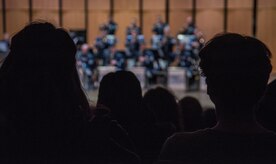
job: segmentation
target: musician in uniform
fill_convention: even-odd
[[[110,65],[115,66],[117,71],[124,70],[126,69],[127,62],[126,61],[126,56],[124,51],[118,51],[114,45],[112,48],[111,46],[111,58]]]
[[[86,43],[82,45],[80,50],[77,51],[77,65],[78,71],[80,75],[80,78],[84,86],[84,88],[88,89],[93,88],[94,84],[94,79],[95,71],[97,67],[97,63],[95,55],[92,50],[92,49],[89,48],[88,43],[87,45]]]
[[[193,47],[197,45],[195,41],[191,41],[190,43],[179,43],[177,53],[176,53],[179,63],[178,65],[186,70],[186,76],[188,87],[188,89],[191,89],[191,86],[193,86],[197,79],[199,74],[198,67],[199,58],[197,53],[195,53],[194,49],[197,47]]]
[[[157,16],[157,18],[156,22],[153,26],[152,32],[153,30],[157,35],[161,35],[162,37],[164,30],[164,28],[168,25],[164,22],[163,21],[161,16]]]
[[[109,35],[115,35],[118,27],[117,23],[114,21],[112,16],[110,16],[106,26],[107,26],[108,34]]]
[[[107,35],[108,33],[108,27],[107,29],[106,25],[101,25],[100,28],[100,34],[96,39],[95,43],[95,47],[97,55],[98,58],[102,60],[102,65],[105,66],[109,65],[110,53],[110,47],[115,46],[117,41],[114,35]]]
[[[144,44],[144,36],[142,35],[138,35],[137,30],[133,29],[131,32],[131,35],[128,35],[126,39],[126,45],[125,43],[126,49],[126,54],[128,57],[129,58],[133,59],[138,60],[139,57],[143,48]]]
[[[190,16],[189,15],[186,19],[186,23],[185,21],[184,25],[179,32],[179,34],[188,35],[194,35],[195,33],[196,27],[192,17]]]
[[[167,25],[164,29],[164,35],[162,39],[161,44],[162,53],[164,54],[164,58],[169,64],[173,62],[175,59],[175,55],[173,51],[174,51],[174,47],[176,44],[176,40],[175,38],[171,36],[170,31],[170,27],[168,26]]]
[[[140,35],[142,34],[141,29],[137,24],[137,20],[138,19],[134,18],[133,19],[128,27],[127,26],[126,32],[126,36],[131,35],[131,34],[133,30],[136,31],[137,34]]]

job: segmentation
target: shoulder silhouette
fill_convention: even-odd
[[[276,119],[275,121],[276,115],[276,80],[273,80],[272,82],[268,84],[266,91],[264,95],[260,101],[259,104],[256,114],[256,117],[259,122],[266,128],[275,132],[276,132]]]
[[[190,133],[178,133],[170,137],[165,143],[160,156],[160,162],[171,161],[193,163],[276,163],[276,135],[272,132],[264,128],[255,121],[254,112],[258,101],[262,96],[266,87],[272,67],[270,61],[271,53],[264,43],[255,38],[233,33],[227,33],[218,35],[211,39],[200,52],[200,67],[204,76],[206,76],[207,92],[215,105],[217,118],[218,122],[216,126],[210,129],[205,129]]]
[[[187,96],[188,97],[183,97],[179,102],[180,109],[181,111],[183,131],[190,132],[198,130],[202,128],[202,111],[203,111],[202,107],[200,103],[197,99],[193,97]]]

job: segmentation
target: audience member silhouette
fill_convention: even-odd
[[[269,50],[262,42],[255,38],[233,33],[227,33],[216,36],[207,43],[200,53],[200,65],[202,72],[206,77],[207,88],[207,92],[214,103],[216,107],[216,111],[218,122],[216,126],[210,129],[206,129],[191,133],[179,133],[172,136],[165,143],[160,156],[160,163],[210,163],[214,164],[219,163],[276,163],[276,134],[264,128],[255,121],[254,114],[254,109],[258,101],[263,94],[272,68],[270,61],[271,54]]]
[[[179,104],[181,112],[182,120],[180,121],[184,124],[182,125],[183,131],[190,132],[198,130],[202,128],[202,112],[203,110],[201,105],[197,99],[193,97],[188,96],[183,98],[179,101]]]
[[[147,145],[145,145],[144,154],[146,154],[148,158],[148,163],[152,163],[157,160],[159,154],[163,144],[168,137],[179,130],[179,111],[175,96],[171,92],[165,88],[159,86],[148,90],[145,94],[143,98],[142,104],[142,108],[150,112],[153,120],[154,120],[153,124],[148,126],[148,136]]]
[[[142,98],[142,92],[141,88],[140,83],[136,77],[132,72],[126,71],[120,71],[116,72],[112,72],[104,76],[100,83],[98,98],[97,106],[104,106],[110,109],[112,119],[117,120],[128,133],[135,145],[138,153],[141,155],[143,161],[143,154],[146,146],[148,142],[149,125],[152,125],[153,120],[149,112],[141,108]]]
[[[114,119],[118,120],[121,125],[128,130],[133,124],[137,124],[137,119],[139,119],[137,114],[139,113],[142,99],[142,92],[139,81],[134,74],[128,71],[119,71],[114,73],[110,73],[104,76],[100,83],[97,106],[103,105],[111,110],[111,114]]]
[[[175,127],[176,130],[179,130],[179,111],[175,96],[174,96],[172,92],[163,87],[158,87],[151,89],[146,92],[143,98],[143,103],[150,112],[154,115],[155,119],[158,124],[168,123]]]
[[[214,108],[208,108],[204,110],[202,114],[203,124],[203,128],[211,128],[215,126],[217,124],[216,113]]]
[[[256,117],[258,121],[262,125],[266,128],[275,132],[276,132],[276,93],[276,80],[273,80],[267,87],[266,91],[259,104],[258,110],[256,112]]]
[[[31,23],[26,26],[12,37],[10,52],[6,58],[0,70],[0,102],[1,106],[0,110],[1,126],[0,143],[0,162],[3,163],[138,163],[139,159],[136,155],[118,144],[111,139],[108,132],[108,124],[101,124],[101,128],[97,128],[98,124],[94,123],[96,117],[92,115],[87,98],[82,90],[76,67],[76,48],[74,43],[66,31],[47,22],[40,21]]]

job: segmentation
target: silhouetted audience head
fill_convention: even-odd
[[[58,122],[67,120],[71,120],[81,115],[81,111],[88,112],[89,108],[88,102],[82,90],[75,65],[76,60],[75,58],[76,48],[74,43],[66,31],[51,24],[46,22],[32,22],[12,37],[10,52],[3,64],[0,71],[0,85],[1,91],[0,95],[3,106],[1,108],[1,113],[3,112],[8,117],[12,117],[13,121],[22,124],[32,124],[33,120],[38,123],[31,126],[34,126],[45,121],[52,124],[56,121]]]
[[[260,101],[259,104],[258,108],[256,112],[256,117],[258,122],[266,128],[275,132],[276,132],[276,80],[273,80],[272,82],[268,84],[266,91],[264,95]]]
[[[140,110],[142,98],[142,92],[139,80],[136,77],[132,72],[126,71],[117,71],[119,72],[110,73],[104,76],[100,83],[98,98],[97,104],[98,106],[103,105],[111,110],[111,114],[113,118],[119,121],[124,127],[136,122],[141,121],[140,114]]]
[[[276,159],[276,154],[275,150],[276,144],[276,134],[264,128],[257,123],[254,116],[254,110],[265,89],[272,67],[270,61],[271,54],[267,47],[260,41],[255,38],[233,33],[224,33],[216,36],[207,43],[204,48],[200,51],[199,55],[201,59],[199,64],[202,70],[202,74],[206,76],[207,92],[215,105],[218,122],[214,127],[199,130],[191,133],[184,132],[175,134],[166,141],[161,152],[160,161],[166,163],[210,163],[214,164],[227,163],[275,163]]]
[[[265,89],[272,67],[270,61],[271,54],[267,47],[260,41],[255,38],[233,33],[227,33],[216,36],[208,42],[200,52],[200,65],[202,72],[206,77],[207,88],[207,92],[215,105],[218,123],[214,127],[199,130],[191,133],[184,132],[175,134],[166,141],[161,152],[160,161],[166,163],[210,163],[214,164],[229,163],[275,163],[276,159],[276,134],[259,125],[255,119],[254,114],[254,110]]]
[[[157,123],[171,123],[176,127],[174,128],[179,129],[179,111],[175,96],[168,89],[161,87],[155,87],[157,88],[149,89],[144,95],[143,100],[143,104],[147,110],[151,112],[155,119]]]
[[[199,55],[201,59],[200,64],[199,64],[203,74],[206,75],[207,91],[211,99],[216,105],[224,108],[223,112],[217,108],[216,109],[218,115],[225,115],[229,116],[234,115],[241,115],[243,116],[251,113],[254,106],[262,96],[266,86],[272,67],[270,61],[271,53],[264,43],[255,38],[233,33],[225,33],[227,34],[218,35],[211,39],[201,51]],[[244,107],[243,111],[237,108],[233,108],[235,106]]]
[[[9,144],[6,151],[8,153],[16,154],[15,160],[28,159],[28,157],[39,159],[43,156],[47,160],[51,160],[47,158],[48,154],[59,156],[65,151],[69,151],[69,143],[76,139],[84,125],[84,121],[87,120],[90,112],[89,105],[85,95],[81,87],[75,64],[75,58],[76,48],[74,43],[66,31],[56,27],[50,23],[41,21],[30,23],[12,37],[11,42],[10,52],[6,58],[0,70],[0,99],[1,105],[0,114],[7,130],[5,134],[8,138],[6,142]]]
[[[204,110],[202,114],[203,124],[203,128],[210,128],[214,127],[217,123],[216,117],[216,113],[214,108],[208,108]]]
[[[200,103],[196,98],[188,96],[187,96],[183,98],[177,103],[179,103],[182,119],[183,126],[183,130],[188,132],[195,131],[202,128],[202,107]]]
[[[168,137],[179,130],[179,119],[178,106],[176,101],[176,97],[168,89],[159,86],[150,89],[143,95],[142,105],[142,109],[150,113],[151,118],[151,122],[148,123],[143,132],[145,137],[140,145],[144,146],[142,150],[142,156],[144,160],[143,163],[154,163],[160,151],[163,144]]]

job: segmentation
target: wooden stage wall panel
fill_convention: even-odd
[[[28,0],[6,0],[6,9],[16,9],[14,10],[19,9],[26,9],[27,11],[29,2]],[[2,1],[0,2],[2,3]],[[0,5],[2,6],[2,4]]]
[[[200,31],[202,31],[206,40],[208,40],[218,33],[223,32],[223,1],[213,0],[207,0],[209,1],[203,0],[197,0],[197,4],[196,23],[198,24],[196,24]]]
[[[84,4],[84,0],[63,0],[63,27],[65,27],[67,29],[71,29],[76,30],[76,29],[80,30],[84,30],[85,28],[85,21]]]
[[[173,8],[175,10],[182,10],[191,9],[192,7],[192,0],[170,0],[170,8],[172,12]]]
[[[129,26],[131,21],[135,18],[136,18],[138,25],[139,23],[139,0],[115,0],[116,3],[114,3],[114,19],[117,23],[118,25],[118,29],[116,35],[118,39],[117,49],[125,49],[126,31],[127,26]]]
[[[237,0],[229,0],[228,3],[228,26],[227,28],[228,32],[234,32],[248,35],[252,35],[252,25],[253,21],[252,16],[252,8],[253,4],[251,3],[254,1],[250,0],[241,0],[243,1]]]
[[[11,36],[21,29],[23,27],[24,27],[29,20],[28,11],[28,0],[7,0],[6,3],[6,23],[7,31]]]
[[[38,20],[40,19],[48,21],[56,25],[57,26],[59,26],[59,21],[58,0],[33,0],[33,20]]]

